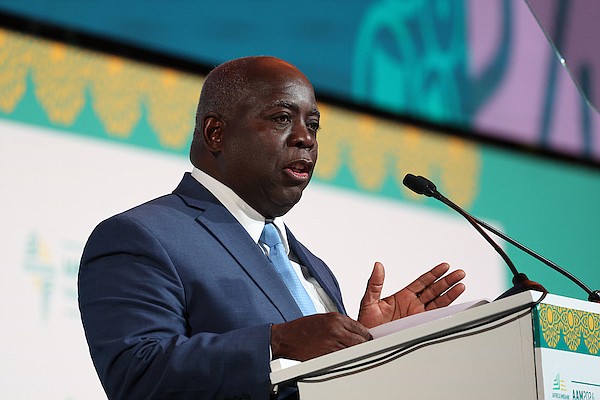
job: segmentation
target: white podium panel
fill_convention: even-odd
[[[598,354],[581,354],[553,348],[543,339],[548,336],[548,317],[552,320],[556,314],[554,309],[548,314],[546,302],[534,305],[541,295],[536,292],[527,292],[413,326],[363,344],[272,372],[271,377],[272,383],[297,382],[301,400],[326,399],[388,399],[411,398],[440,399],[452,398],[469,399],[524,399],[565,398],[548,386],[548,381],[557,379],[556,374],[545,369],[559,351],[562,368],[559,379],[573,375],[584,357],[589,361],[585,366],[586,372],[576,375],[583,379],[568,382],[588,382],[587,388],[594,398],[600,399],[600,395],[593,391],[600,389],[600,358]],[[600,315],[600,305],[588,303],[591,310],[581,314],[597,336],[599,325],[594,325],[594,318]],[[564,298],[548,296],[552,303],[564,304]],[[563,395],[570,390],[563,384]],[[574,394],[567,398],[577,399]]]

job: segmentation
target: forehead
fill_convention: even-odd
[[[285,78],[281,79],[272,79],[257,83],[253,93],[264,100],[269,100],[271,103],[279,105],[292,104],[303,105],[309,107],[316,107],[315,95],[312,86],[305,79],[296,79]]]
[[[262,102],[267,101],[271,102],[279,100],[292,101],[300,102],[300,101],[316,103],[313,87],[305,76],[297,68],[290,64],[281,60],[273,58],[266,57],[255,59],[249,63],[243,70],[244,77],[242,81],[248,94],[246,97],[250,97]]]
[[[252,82],[250,93],[245,104],[262,109],[281,107],[314,114],[319,114],[314,92],[311,84],[302,76],[285,76],[276,74]]]

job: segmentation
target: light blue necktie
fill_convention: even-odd
[[[300,281],[299,277],[294,270],[287,255],[277,228],[271,222],[267,221],[260,238],[260,241],[269,247],[269,258],[291,293],[303,314],[304,315],[311,315],[317,313],[316,309],[311,299]]]

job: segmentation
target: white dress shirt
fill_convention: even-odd
[[[268,255],[268,247],[259,242],[260,237],[265,224],[265,218],[259,213],[251,207],[243,200],[230,188],[199,169],[193,168],[191,175],[213,194],[225,207],[243,227],[258,246]],[[284,223],[282,217],[277,217],[272,221],[280,233],[281,238],[291,263],[302,284],[309,295],[318,313],[338,311],[336,305],[318,283],[315,278],[311,276],[307,268],[299,264],[296,255],[290,252]]]

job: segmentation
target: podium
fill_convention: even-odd
[[[554,295],[542,297],[542,293],[530,291],[519,294],[415,325],[359,345],[276,370],[271,373],[271,384],[297,383],[301,400],[324,399],[525,399],[600,399],[600,304],[587,302]]]

